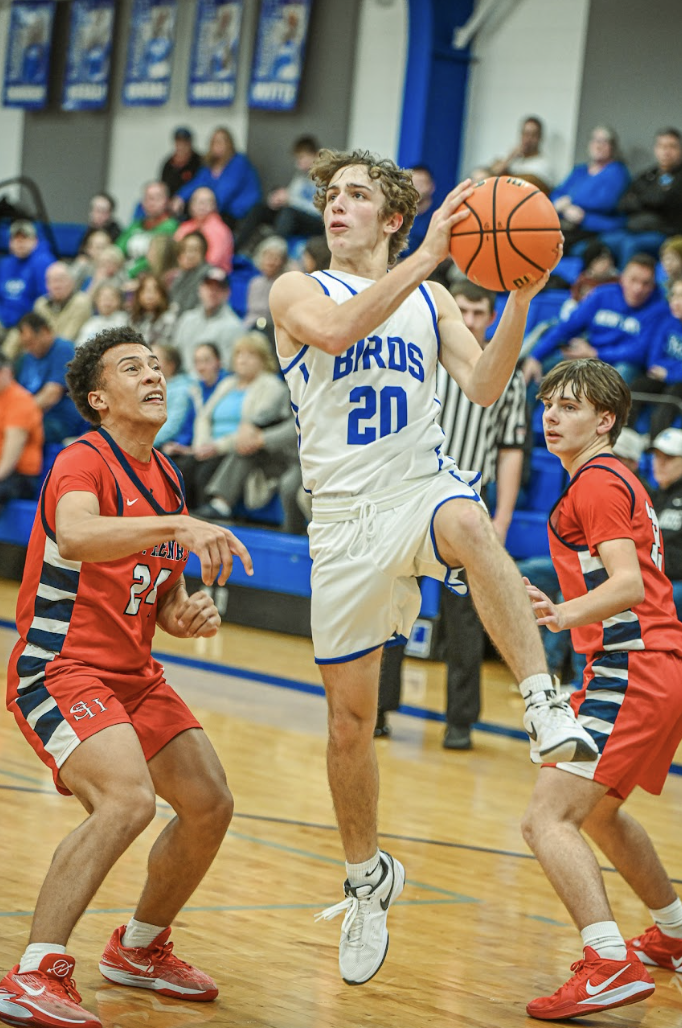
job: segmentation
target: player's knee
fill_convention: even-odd
[[[230,790],[225,782],[213,782],[211,786],[206,792],[205,798],[198,813],[204,826],[204,830],[210,834],[214,839],[221,840],[225,834],[231,822],[234,811],[234,800]]]
[[[349,750],[362,743],[371,740],[376,720],[376,708],[371,712],[364,707],[352,708],[330,707],[328,720],[330,744],[340,750]]]
[[[521,823],[521,832],[524,840],[532,852],[535,852],[536,820],[530,807],[524,813]]]
[[[452,567],[461,563],[465,565],[485,548],[497,542],[489,517],[479,504],[470,502],[454,501],[448,504],[441,523],[437,525],[437,544],[440,557]]]
[[[133,841],[152,822],[156,814],[156,798],[152,788],[144,785],[134,786],[125,789],[121,795],[110,799],[106,805],[106,815],[109,819],[117,824],[119,833]]]

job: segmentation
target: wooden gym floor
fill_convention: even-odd
[[[581,954],[578,935],[521,838],[519,822],[536,774],[520,731],[522,703],[505,667],[492,661],[484,666],[484,729],[475,732],[472,752],[455,754],[441,749],[442,723],[432,718],[443,709],[444,670],[441,664],[408,661],[403,696],[415,716],[392,715],[393,739],[377,742],[382,780],[380,811],[381,844],[404,862],[409,883],[389,918],[391,946],[379,975],[361,988],[348,988],[338,976],[337,949],[341,919],[314,924],[313,913],[342,899],[343,863],[325,776],[325,707],[309,641],[225,625],[213,640],[178,641],[159,633],[155,652],[165,663],[168,677],[202,721],[226,769],[236,803],[235,818],[211,871],[173,927],[177,954],[201,966],[216,979],[222,991],[216,1003],[192,1005],[105,983],[96,966],[111,931],[130,917],[144,877],[146,854],[170,811],[160,802],[156,821],[119,861],[76,929],[68,949],[77,958],[76,979],[85,1007],[99,1015],[105,1028],[189,1028],[209,1023],[216,1028],[422,1028],[503,1028],[538,1024],[525,1016],[525,1003],[560,986]],[[84,817],[76,801],[56,795],[49,774],[26,744],[3,705],[0,715],[0,968],[4,971],[18,961],[27,939],[33,902],[57,842]],[[636,793],[629,808],[648,828],[672,877],[682,884],[681,830],[682,776],[671,774],[661,799]],[[682,976],[656,969],[657,992],[646,1002],[576,1022],[618,1028],[682,1028]],[[648,914],[613,872],[605,874],[616,916],[626,936],[648,926]],[[4,666],[15,637],[13,624],[16,584],[0,582],[0,647]]]

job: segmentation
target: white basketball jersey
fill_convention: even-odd
[[[306,344],[294,358],[279,358],[291,395],[291,401],[299,434],[299,447],[304,487],[316,497],[349,497],[402,487],[456,465],[442,450],[444,435],[437,421],[440,405],[435,397],[439,342],[435,304],[428,286],[420,285],[384,323],[336,357]],[[371,280],[334,270],[313,273],[326,294],[340,304],[375,283]]]

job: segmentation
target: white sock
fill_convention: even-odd
[[[46,955],[55,954],[66,955],[66,948],[60,945],[43,943],[45,944],[29,944],[26,949],[21,959],[19,967],[19,973],[29,972],[38,970],[41,962]]]
[[[682,939],[682,902],[678,897],[674,902],[667,906],[657,910],[649,909],[655,923],[659,929],[664,935],[678,939]]]
[[[153,941],[165,928],[137,921],[132,917],[127,925],[126,930],[122,938],[122,945],[127,948],[146,948],[150,946]]]
[[[519,685],[519,689],[527,707],[536,702],[546,702],[548,693],[554,694],[555,692],[551,676],[547,673],[538,673],[523,680]]]
[[[375,855],[363,863],[353,864],[346,862],[346,871],[349,882],[352,887],[357,887],[368,884],[374,886],[380,881],[383,873],[383,866],[381,861],[379,848]]]
[[[625,961],[627,954],[625,943],[615,921],[605,921],[592,924],[585,927],[581,932],[583,944],[590,947],[603,959]]]

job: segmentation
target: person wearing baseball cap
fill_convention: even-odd
[[[29,219],[18,219],[11,223],[9,243],[9,255],[0,260],[0,339],[4,339],[7,331],[16,325],[21,317],[30,311],[38,297],[46,292],[45,270],[55,260],[45,244],[39,239],[35,225]],[[5,352],[13,353],[8,341]]]
[[[202,165],[202,156],[193,149],[193,134],[190,128],[183,126],[176,128],[173,134],[174,152],[163,162],[159,178],[168,186],[170,196],[175,195],[180,188],[192,180]]]
[[[650,448],[653,456],[653,472],[658,488],[651,493],[652,502],[657,518],[664,545],[664,569],[673,586],[673,598],[678,616],[682,621],[682,428],[668,428],[655,437]]]
[[[217,346],[221,356],[221,364],[224,369],[230,368],[232,349],[235,342],[245,331],[241,320],[229,304],[230,290],[229,277],[223,269],[212,265],[207,265],[198,289],[200,302],[198,306],[184,312],[177,321],[172,343],[181,351],[184,367],[192,367],[194,351],[199,344],[209,342]]]

